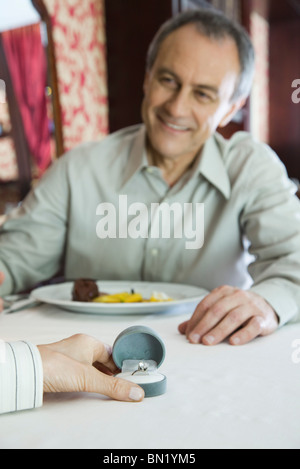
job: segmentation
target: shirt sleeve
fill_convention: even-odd
[[[288,178],[284,166],[270,149],[261,146],[253,165],[247,167],[248,174],[247,201],[241,220],[250,243],[249,252],[254,256],[254,260],[249,266],[249,270],[254,282],[251,290],[266,299],[276,312],[280,320],[280,326],[292,321],[299,321],[300,317],[300,208],[299,199],[294,195],[295,187]]]
[[[29,342],[22,341],[12,342],[5,342],[0,340],[0,414],[36,408],[41,407],[43,402],[43,374],[42,361],[37,347]]]
[[[0,288],[0,297],[12,293],[26,290],[37,284],[54,276],[60,271],[63,259],[67,221],[68,188],[65,159],[61,158],[50,168],[42,179],[33,189],[19,207],[10,213],[0,229],[0,269],[5,275],[4,281]]]

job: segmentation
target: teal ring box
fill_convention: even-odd
[[[128,380],[137,384],[143,388],[145,393],[145,397],[153,397],[166,393],[166,384],[167,380],[165,376],[158,372],[158,369],[163,362],[165,357],[165,346],[163,341],[155,331],[146,326],[133,326],[126,329],[118,335],[113,345],[112,355],[115,363],[121,371],[116,377]],[[141,364],[145,369],[140,368]]]

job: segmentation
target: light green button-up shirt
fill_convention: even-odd
[[[266,299],[279,315],[281,324],[300,318],[300,203],[294,194],[295,190],[282,164],[269,147],[256,142],[246,133],[237,133],[229,140],[224,140],[218,133],[209,139],[193,165],[171,189],[163,179],[159,168],[148,165],[145,148],[145,129],[142,124],[119,131],[98,142],[81,145],[61,158],[53,165],[17,211],[12,213],[0,232],[0,270],[4,271],[6,279],[0,290],[0,295],[25,289],[53,276],[63,265],[66,279],[85,277],[107,280],[137,280],[197,285],[208,290],[224,284],[251,289]],[[192,208],[190,231],[182,221],[179,231],[175,229],[181,206],[183,214]],[[178,210],[167,212],[158,212],[163,203]],[[168,228],[175,218],[176,222],[168,234]]]

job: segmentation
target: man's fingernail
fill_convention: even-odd
[[[132,387],[130,390],[129,394],[129,398],[134,401],[139,401],[143,399],[144,395],[144,391],[140,388],[136,387]]]
[[[200,341],[201,336],[198,334],[191,334],[189,337],[190,342],[195,343],[199,343]]]
[[[215,340],[215,337],[211,335],[206,336],[204,338],[205,342],[209,344],[213,344]]]
[[[239,337],[236,337],[231,340],[231,341],[233,345],[239,345],[241,341]]]

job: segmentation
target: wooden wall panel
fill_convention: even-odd
[[[141,114],[140,109],[143,96],[143,84],[145,69],[145,59],[148,46],[159,26],[167,19],[172,16],[172,2],[159,0],[144,1],[138,0],[106,0],[105,4],[106,20],[107,64],[109,111],[109,131],[111,132],[127,126],[141,122]]]
[[[270,30],[270,144],[277,153],[286,166],[290,177],[296,178],[300,179],[300,104],[292,102],[292,94],[294,90],[291,83],[296,79],[300,79],[300,52],[299,48],[300,40],[300,18],[294,17],[294,19],[272,22]]]

